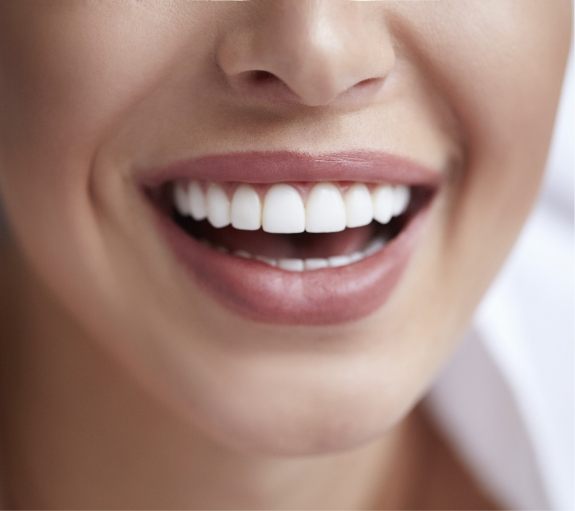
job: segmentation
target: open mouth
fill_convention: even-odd
[[[399,235],[409,222],[431,200],[432,190],[423,186],[417,186],[344,182],[254,184],[201,182],[193,180],[181,180],[164,184],[153,196],[162,209],[185,233],[215,250],[240,258],[249,259],[286,271],[299,272],[342,267],[356,263],[379,252]]]
[[[155,207],[160,226],[174,252],[190,271],[193,279],[225,305],[251,319],[264,322],[298,324],[332,324],[361,318],[383,304],[398,281],[414,248],[422,222],[439,187],[440,173],[383,153],[365,153],[321,157],[288,153],[238,153],[207,157],[161,169],[144,186],[144,191]],[[364,180],[344,180],[346,176],[353,175]],[[312,181],[300,178],[312,175]]]

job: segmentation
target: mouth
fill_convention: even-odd
[[[390,296],[406,267],[422,225],[441,180],[441,173],[392,155],[368,152],[316,156],[284,152],[278,153],[240,153],[208,157],[175,164],[151,173],[142,188],[154,207],[160,228],[177,258],[189,271],[191,277],[223,305],[249,319],[266,323],[317,325],[334,324],[361,319],[383,305]]]

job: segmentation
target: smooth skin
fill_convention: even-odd
[[[7,0],[0,3],[0,198],[11,234],[3,246],[2,370],[2,427],[8,506],[28,508],[348,509],[496,507],[455,459],[416,405],[458,343],[477,304],[511,248],[532,205],[541,180],[571,36],[571,3],[567,0],[446,0],[439,2],[316,0],[257,0],[246,2],[169,0]],[[138,183],[144,168],[214,152],[271,149],[319,152],[366,149],[394,152],[441,170],[446,178],[417,251],[390,301],[366,319],[333,327],[301,327],[258,324],[228,311],[197,287],[162,240]]]

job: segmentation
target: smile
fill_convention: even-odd
[[[192,278],[224,305],[253,320],[270,323],[303,324],[330,324],[359,319],[380,307],[390,295],[406,266],[422,224],[442,177],[440,173],[394,156],[367,152],[317,156],[281,153],[245,153],[207,157],[175,164],[150,173],[143,188],[155,207],[161,230],[178,259],[191,273]]]

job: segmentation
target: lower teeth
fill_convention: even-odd
[[[318,270],[318,269],[342,267],[350,265],[373,255],[383,249],[386,244],[386,238],[379,236],[371,241],[363,250],[347,255],[334,256],[327,258],[312,258],[308,259],[286,258],[275,259],[259,255],[255,255],[243,250],[236,250],[230,254],[234,256],[246,259],[253,259],[273,267],[276,267],[286,271],[297,272]],[[202,243],[222,253],[230,253],[229,249],[220,245],[215,245],[205,239],[200,239]]]

